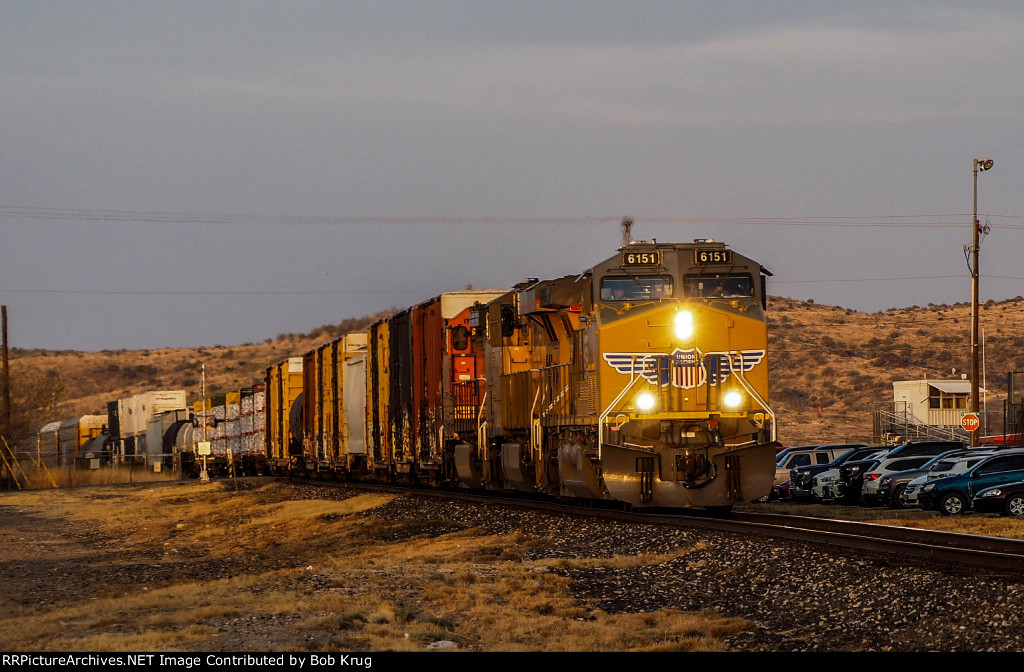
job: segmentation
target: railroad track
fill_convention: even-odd
[[[957,533],[860,522],[774,514],[733,513],[717,518],[668,515],[670,519],[677,518],[680,524],[698,524],[702,526],[744,533],[756,533],[773,537],[921,559],[936,564],[972,566],[994,570],[1005,570],[1024,574],[1024,540]]]
[[[865,551],[921,560],[931,565],[973,567],[1024,574],[1024,540],[966,534],[839,520],[788,515],[730,512],[717,515],[701,512],[688,513],[670,512],[642,512],[579,506],[542,500],[488,496],[464,492],[417,490],[388,486],[345,483],[351,487],[433,498],[505,505],[564,514],[634,523],[703,528],[742,534],[750,534],[846,549]],[[307,481],[323,485],[325,481]]]

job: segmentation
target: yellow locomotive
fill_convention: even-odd
[[[281,367],[268,369],[268,426],[278,417],[279,429],[268,429],[268,459],[274,464],[341,477],[553,495],[561,499],[615,500],[639,507],[724,507],[768,494],[774,478],[775,420],[769,402],[764,268],[716,241],[700,240],[685,244],[628,242],[615,255],[580,274],[544,281],[532,279],[509,290],[458,292],[442,295],[374,324],[365,335],[347,336],[346,375],[323,373],[323,349],[304,358],[306,369],[315,362],[321,374],[304,376],[303,400],[285,392]],[[284,418],[290,418],[290,430],[305,426],[307,435],[286,448]],[[319,413],[315,422],[297,417],[302,411]],[[345,422],[323,422],[324,417],[343,417]]]
[[[456,468],[463,484],[546,492],[561,497],[620,500],[635,506],[717,507],[758,498],[770,490],[774,471],[774,418],[769,405],[763,267],[712,240],[687,244],[632,243],[582,275],[524,283],[476,312],[475,332],[487,366],[483,400],[475,414],[477,427],[455,446]]]

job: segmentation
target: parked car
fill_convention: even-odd
[[[810,450],[816,448],[817,444],[812,445],[806,445],[778,448],[776,454],[776,464],[789,454],[795,451],[799,451]]]
[[[888,453],[883,451],[874,454],[865,459],[854,461],[849,461],[841,465],[831,485],[832,494],[831,499],[837,499],[847,504],[858,504],[863,486],[864,474],[878,464]]]
[[[771,495],[771,499],[789,499],[790,474],[791,470],[798,467],[813,465],[825,465],[836,457],[842,451],[825,446],[794,450],[781,454],[776,463],[776,475]],[[782,487],[786,483],[785,496]]]
[[[1024,517],[1024,482],[1016,482],[982,490],[973,497],[972,504],[975,511],[982,513],[994,513],[1017,518]]]
[[[918,498],[923,486],[933,480],[957,475],[976,465],[983,459],[993,454],[987,449],[983,450],[971,449],[962,451],[951,451],[955,454],[948,458],[944,458],[935,464],[929,472],[911,481],[900,495],[900,507],[920,507]]]
[[[893,508],[903,508],[909,504],[901,499],[904,492],[912,482],[919,481],[918,486],[927,480],[959,472],[992,453],[964,448],[963,450],[951,450],[934,457],[919,468],[906,470],[892,473],[882,476],[879,480],[878,491],[878,499],[880,504],[887,504]],[[964,460],[961,465],[958,461],[961,457],[974,459]],[[913,505],[916,505],[916,495],[913,500]]]
[[[956,440],[923,440],[921,441],[910,441],[899,445],[891,449],[887,456],[890,457],[905,457],[925,455],[932,456],[936,456],[950,450],[961,450],[967,447],[962,441]]]
[[[860,496],[860,504],[870,506],[880,503],[879,490],[879,481],[885,475],[921,467],[932,459],[928,455],[907,457],[891,457],[887,456],[883,459],[879,460],[877,464],[863,472],[863,484]]]
[[[927,510],[937,510],[944,515],[957,515],[969,510],[972,505],[974,496],[984,490],[998,486],[1007,486],[1015,482],[1024,481],[1024,451],[1001,451],[983,459],[977,464],[960,474],[932,480],[921,486],[918,498],[920,507]]]
[[[844,461],[833,468],[825,470],[812,477],[811,486],[812,500],[825,503],[844,498],[846,491],[846,483],[843,479],[843,470],[846,469],[850,472],[857,472],[886,454],[888,447],[879,448],[875,446]]]
[[[814,499],[812,491],[814,478],[819,473],[832,469],[837,469],[839,465],[849,460],[855,460],[877,452],[878,449],[861,444],[839,444],[832,446],[821,446],[845,450],[834,459],[826,464],[807,465],[793,468],[790,472],[790,494],[793,499],[800,501]]]
[[[933,457],[950,450],[964,449],[965,445],[961,441],[943,440],[926,440],[922,441],[909,441],[889,449],[883,457],[887,458],[928,456]],[[845,503],[857,503],[860,499],[863,489],[865,469],[872,468],[864,465],[850,465],[849,469],[841,471],[837,484],[843,492],[842,498]]]

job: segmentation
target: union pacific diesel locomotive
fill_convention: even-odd
[[[266,458],[270,470],[326,477],[550,495],[564,499],[614,500],[638,507],[722,507],[767,495],[774,478],[775,418],[769,403],[765,279],[769,273],[756,262],[711,239],[684,244],[629,242],[614,256],[580,273],[551,280],[530,279],[508,290],[449,292],[376,322],[364,333],[351,334],[266,369]]]

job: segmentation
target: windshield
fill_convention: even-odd
[[[857,452],[857,449],[852,449],[843,453],[834,459],[829,463],[830,466],[839,464],[847,460],[852,455]]]
[[[601,279],[600,297],[602,301],[636,301],[651,300],[671,297],[673,293],[672,281],[670,277],[662,276],[650,276],[644,277],[628,276],[609,276]]]
[[[751,276],[744,274],[702,274],[700,275],[685,275],[684,280],[685,292],[687,297],[722,298],[748,298],[754,295],[754,288]]]
[[[805,453],[803,454],[799,454],[787,456],[788,457],[777,464],[779,466],[792,468],[811,465],[811,455]]]
[[[878,450],[859,448],[854,448],[844,453],[833,460],[830,464],[837,466],[848,461],[853,461],[869,457],[877,454]]]

